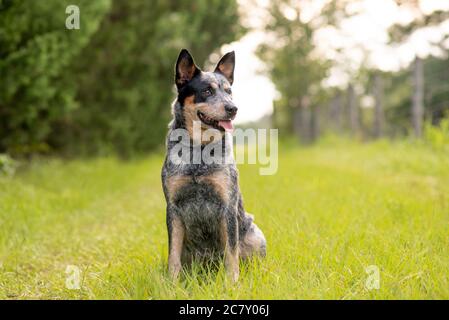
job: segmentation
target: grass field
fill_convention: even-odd
[[[21,169],[13,178],[0,177],[0,298],[19,299],[158,299],[189,298],[220,299],[386,299],[449,298],[449,154],[415,144],[380,142],[371,144],[323,143],[314,147],[302,148],[280,147],[279,172],[273,176],[260,176],[256,165],[240,166],[241,186],[247,211],[256,214],[256,221],[268,239],[268,255],[266,259],[242,265],[241,280],[235,287],[226,281],[223,269],[215,272],[195,268],[184,275],[179,284],[170,283],[166,273],[167,241],[165,222],[165,207],[160,180],[161,155],[125,162],[114,159],[81,160],[66,162],[41,160]],[[81,269],[81,289],[75,290],[66,288],[66,267],[73,264]],[[371,264],[380,269],[380,289],[370,290],[364,288],[368,275],[365,270]]]

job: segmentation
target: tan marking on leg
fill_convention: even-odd
[[[182,267],[181,260],[181,256],[183,244],[185,233],[185,228],[180,218],[175,216],[172,222],[171,239],[170,251],[169,253],[168,264],[170,276],[174,279],[178,279],[177,278]]]
[[[200,182],[210,184],[225,203],[228,203],[230,196],[230,183],[231,183],[229,175],[224,171],[217,171],[209,175],[200,177],[198,180]]]
[[[238,281],[239,275],[239,249],[238,244],[235,249],[230,248],[228,241],[228,236],[227,225],[225,220],[223,217],[220,229],[220,234],[221,242],[224,247],[224,260],[226,272],[228,277],[235,283]]]
[[[167,178],[166,186],[168,191],[170,200],[173,200],[177,192],[184,186],[191,182],[191,177],[189,176],[181,175],[177,175],[175,176],[171,176]]]

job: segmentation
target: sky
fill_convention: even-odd
[[[415,18],[417,13],[409,7],[405,6],[398,7],[393,0],[357,0],[347,2],[346,11],[354,14],[350,18],[344,19],[339,28],[331,27],[322,28],[316,34],[314,40],[316,44],[316,54],[323,57],[334,61],[334,66],[330,71],[329,75],[323,82],[323,86],[344,88],[350,79],[351,75],[362,66],[379,69],[385,71],[397,71],[408,66],[414,59],[416,55],[422,58],[429,56],[441,56],[445,54],[436,47],[442,40],[444,35],[449,35],[449,20],[439,26],[424,28],[412,34],[407,42],[399,46],[394,47],[387,45],[388,37],[386,32],[389,27],[395,23],[406,25]],[[269,5],[269,0],[238,0],[241,10],[245,11],[243,24],[253,30],[237,41],[223,46],[222,53],[232,50],[236,51],[236,65],[233,88],[233,94],[234,100],[239,109],[235,123],[242,123],[256,120],[273,112],[273,100],[279,95],[270,79],[261,72],[264,68],[263,62],[259,60],[255,54],[255,50],[260,43],[270,41],[262,30],[263,25],[266,14],[264,8]],[[295,2],[301,7],[299,19],[307,22],[319,17],[321,9],[327,0],[296,0]],[[449,11],[449,0],[419,0],[420,11],[428,14],[438,9]],[[442,44],[449,49],[449,42]]]

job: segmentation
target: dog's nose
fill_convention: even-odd
[[[236,106],[232,105],[225,105],[225,111],[226,111],[228,115],[233,116],[235,116],[238,110],[238,108]]]

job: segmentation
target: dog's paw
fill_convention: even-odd
[[[238,283],[239,277],[239,271],[238,269],[236,270],[230,270],[227,272],[227,276],[231,281],[231,282],[235,284],[236,283]]]

